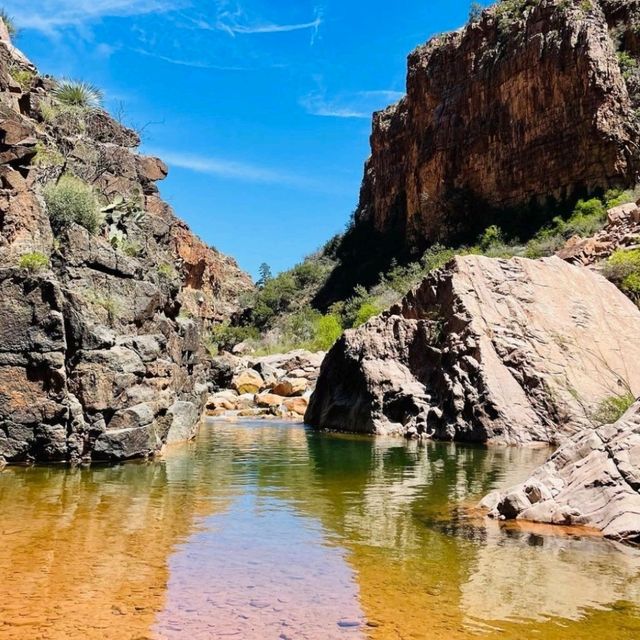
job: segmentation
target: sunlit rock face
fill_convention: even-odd
[[[623,73],[618,58],[618,48],[638,52],[638,3],[616,0],[600,4],[543,0],[539,2],[499,2],[458,31],[435,37],[409,54],[406,94],[399,102],[373,115],[370,157],[366,160],[358,207],[338,251],[341,262],[315,300],[327,309],[335,301],[347,298],[358,284],[374,285],[379,273],[387,271],[394,259],[402,261],[417,258],[432,244],[472,243],[490,224],[522,239],[562,212],[571,210],[577,199],[615,187],[633,186],[639,165],[637,109],[640,105],[640,89]]]
[[[552,258],[535,261],[518,258],[499,260],[476,256],[458,257],[442,269],[430,275],[398,305],[360,328],[347,331],[327,355],[305,419],[313,427],[381,434],[390,433],[478,442],[493,441],[515,444],[558,442],[591,424],[591,411],[604,399],[627,388],[640,394],[640,346],[635,338],[640,330],[640,310],[614,286],[595,272]]]
[[[492,509],[495,516],[510,519],[515,518],[553,524],[575,524],[586,525],[599,529],[608,537],[623,541],[640,542],[640,403],[636,403],[626,414],[613,424],[582,431],[569,440],[523,483],[486,497],[484,503]]]
[[[616,55],[616,44],[609,35],[606,17],[596,3],[585,4],[545,0],[525,8],[494,8],[462,30],[434,38],[411,53],[408,60],[407,95],[400,102],[375,115],[371,140],[371,157],[367,162],[355,225],[370,225],[378,231],[403,230],[406,248],[421,247],[430,242],[447,240],[466,230],[482,230],[487,224],[487,211],[506,210],[570,198],[575,193],[633,182],[637,163],[633,141],[638,134],[630,98]]]
[[[156,184],[168,171],[162,160],[136,154],[139,136],[101,110],[65,110],[55,101],[53,80],[38,76],[35,67],[9,42],[6,32],[0,40],[0,367],[0,462],[117,460],[153,455],[166,444],[193,437],[205,402],[208,364],[199,340],[202,325],[227,318],[238,308],[238,295],[252,287],[250,279],[232,261],[200,241],[160,198]],[[74,222],[53,230],[44,196],[46,188],[58,183],[63,174],[71,174],[91,188],[99,209],[100,227],[95,233]]]

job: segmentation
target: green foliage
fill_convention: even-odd
[[[369,302],[367,301],[362,304],[358,310],[354,321],[352,326],[356,327],[360,326],[365,323],[371,318],[380,314],[382,310],[377,307],[373,302]]]
[[[90,233],[95,234],[99,229],[102,222],[98,201],[90,185],[71,174],[63,174],[57,182],[52,182],[45,186],[43,194],[50,220],[54,231],[58,232],[73,223],[79,224],[85,227]]]
[[[564,246],[566,240],[574,236],[587,237],[592,235],[602,229],[606,222],[607,207],[601,199],[593,198],[588,200],[579,200],[571,216],[566,220],[559,216],[554,218],[551,224],[541,230],[530,240],[525,249],[524,256],[531,258],[537,258],[552,255]],[[611,197],[623,197],[619,192],[607,192]]]
[[[483,7],[479,2],[475,1],[471,3],[469,10],[469,23],[473,23],[479,21],[482,15]]]
[[[315,322],[315,334],[313,342],[314,350],[320,350],[324,351],[330,349],[333,345],[340,337],[343,331],[340,319],[336,315],[328,314],[318,318]]]
[[[110,241],[113,248],[119,251],[129,257],[137,257],[141,255],[143,250],[141,245],[137,242],[133,241],[126,237],[113,236]]]
[[[53,92],[53,96],[59,103],[68,107],[73,107],[85,110],[98,108],[102,105],[103,95],[100,89],[93,85],[87,82],[64,79],[59,81]]]
[[[32,160],[32,165],[40,168],[57,167],[62,166],[65,160],[63,155],[55,147],[49,146],[41,141],[36,142],[36,153]]]
[[[624,292],[638,302],[640,299],[640,249],[634,249],[630,250],[619,250],[613,253],[606,262],[603,267],[603,274]]]
[[[45,269],[49,268],[49,258],[41,252],[35,251],[22,255],[19,260],[18,265],[21,269],[24,269],[31,273],[36,273]]]
[[[245,341],[258,340],[260,336],[259,331],[253,327],[248,327],[232,326],[229,321],[212,326],[204,340],[205,346],[211,355],[214,356],[223,351],[230,351],[235,345]]]
[[[256,284],[262,288],[273,278],[270,266],[266,263],[262,263],[259,268],[259,272],[260,276]]]
[[[601,425],[612,424],[621,418],[635,402],[635,396],[629,391],[619,395],[612,395],[601,402],[595,411],[592,416],[592,420],[597,426]]]
[[[26,69],[22,69],[18,67],[12,67],[9,72],[11,76],[20,86],[23,91],[28,91],[31,87],[36,76],[34,72],[30,70]]]
[[[632,77],[638,66],[638,63],[634,57],[625,51],[621,51],[617,53],[618,61],[623,76],[627,81]]]
[[[177,272],[173,264],[166,262],[159,264],[157,268],[157,273],[161,280],[168,282],[175,280],[177,276]]]
[[[106,312],[109,323],[113,325],[121,313],[121,306],[119,301],[114,297],[108,294],[104,294],[94,290],[88,292],[86,295],[87,300],[92,304],[101,308]]]
[[[4,9],[0,9],[0,18],[4,23],[10,36],[13,38],[18,34],[18,30],[13,19]]]
[[[78,135],[86,132],[86,110],[82,108],[55,103],[46,99],[38,102],[38,109],[44,122],[50,125],[61,129],[65,135]]]

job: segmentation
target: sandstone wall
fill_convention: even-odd
[[[586,12],[585,3],[544,0],[538,3],[521,2],[522,9],[493,8],[462,30],[435,38],[408,56],[407,94],[400,102],[374,115],[370,157],[367,161],[355,226],[371,226],[380,233],[402,233],[405,249],[420,249],[436,240],[446,241],[468,232],[477,233],[493,222],[526,226],[527,218],[515,220],[516,212],[555,201],[562,202],[588,192],[632,183],[636,176],[638,127],[605,16],[596,3]],[[608,11],[612,24],[629,18],[618,2],[609,2]]]

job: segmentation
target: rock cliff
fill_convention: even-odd
[[[639,127],[637,113],[640,85],[633,85],[633,70],[620,65],[619,50],[634,53],[640,16],[636,2],[613,0],[604,3],[557,0],[512,0],[498,3],[459,31],[436,37],[409,55],[405,98],[373,116],[370,157],[366,163],[359,202],[351,229],[345,236],[340,256],[343,264],[318,298],[319,304],[330,304],[338,287],[343,296],[357,283],[368,285],[392,258],[407,259],[435,242],[452,243],[473,239],[491,223],[522,237],[586,194],[636,183]]]
[[[564,444],[544,465],[534,472],[529,480],[504,492],[496,492],[486,497],[482,504],[492,509],[493,515],[507,519],[515,518],[551,524],[586,525],[599,529],[608,537],[624,541],[640,542],[640,403],[636,403],[620,420],[613,424],[580,432]]]
[[[614,286],[593,271],[568,264],[556,257],[536,261],[520,258],[505,260],[469,256],[456,258],[444,268],[431,274],[397,306],[359,328],[347,331],[326,356],[305,420],[314,427],[373,433],[391,433],[475,442],[496,441],[511,444],[558,442],[591,424],[592,414],[601,401],[629,390],[640,394],[640,348],[636,338],[640,329],[640,310]]]
[[[202,357],[199,331],[204,324],[226,318],[238,308],[237,297],[253,285],[234,262],[199,241],[160,198],[155,182],[166,177],[167,169],[160,160],[136,154],[139,136],[97,107],[87,108],[59,99],[54,80],[39,75],[33,65],[11,44],[6,33],[0,41],[0,461],[77,461],[95,459],[122,459],[154,454],[166,443],[192,437],[206,398],[207,359]],[[65,218],[70,210],[86,218]]]

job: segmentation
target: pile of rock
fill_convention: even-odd
[[[593,236],[586,238],[575,236],[569,239],[565,245],[556,255],[561,258],[571,263],[586,266],[591,266],[607,258],[618,249],[632,249],[640,247],[640,208],[637,203],[630,203],[621,205],[608,210],[608,218],[607,225],[600,231]]]
[[[315,387],[324,353],[312,353],[301,349],[284,354],[257,357],[251,356],[237,357],[226,354],[216,360],[216,369],[220,390],[211,396],[207,404],[207,412],[209,416],[227,418],[247,417],[264,418],[286,418],[299,419],[305,414],[310,397]]]

